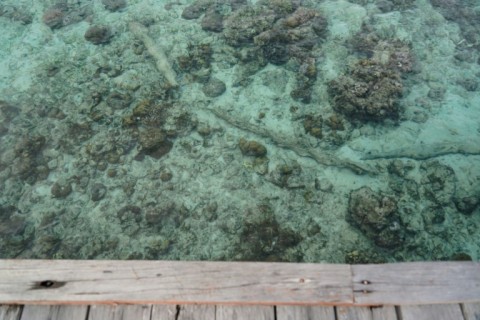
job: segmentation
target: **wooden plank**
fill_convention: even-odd
[[[88,305],[80,306],[69,306],[65,305],[61,306],[57,305],[48,306],[44,305],[25,305],[22,313],[21,320],[33,320],[31,319],[40,320],[86,320],[88,309]]]
[[[480,303],[466,303],[461,305],[463,311],[464,317],[465,315],[465,320],[479,320],[480,318]]]
[[[184,304],[188,303],[209,304],[221,303],[238,304],[327,304],[351,304],[353,300],[351,285],[351,271],[349,265],[336,265],[280,263],[224,262],[137,261],[13,260],[0,260],[0,303],[15,304],[56,304],[75,303],[80,304],[119,303],[136,304],[161,303]]]
[[[123,316],[122,318],[118,318],[118,320],[150,320],[151,316],[151,310],[152,306],[150,305],[125,305],[121,306],[123,310]]]
[[[338,306],[340,307],[336,307],[336,319],[339,320],[371,320],[373,319],[372,312],[370,308],[371,307],[344,307]]]
[[[438,320],[460,320],[464,319],[461,309],[459,304],[437,304],[435,305],[413,305],[401,306],[400,308],[401,320],[431,320],[433,319]]]
[[[334,307],[327,307],[305,306],[279,306],[276,308],[277,320],[335,320],[335,314]]]
[[[356,305],[383,305],[387,304],[394,305],[421,304],[476,302],[480,301],[480,263],[476,262],[419,262],[415,263],[402,263],[378,265],[352,265],[354,298]]]
[[[152,310],[151,320],[176,320],[177,310],[177,305],[153,305]]]
[[[221,320],[233,320],[231,319],[240,320],[249,320],[253,319],[258,320],[275,320],[274,307],[272,306],[217,306],[216,311],[216,317],[210,319]]]
[[[397,316],[396,311],[394,306],[384,306],[380,307],[372,307],[372,310],[373,320],[400,320]]]
[[[151,314],[152,305],[91,305],[88,320],[146,320],[150,320]]]
[[[0,319],[5,320],[19,320],[21,315],[22,307],[20,306],[4,305],[0,305]]]
[[[91,305],[90,308],[88,320],[111,320],[115,319],[116,307],[116,306],[95,305]]]
[[[180,306],[177,320],[214,320],[215,318],[216,309],[214,305],[185,305]]]
[[[28,320],[33,318],[34,317],[39,319],[40,320],[48,319],[50,315],[50,307],[52,306],[43,306],[31,305],[27,305],[23,308],[21,320]]]

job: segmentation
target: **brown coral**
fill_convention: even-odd
[[[373,239],[378,246],[389,248],[399,245],[403,242],[403,231],[401,227],[399,216],[397,210],[397,204],[393,198],[377,193],[368,187],[363,187],[351,192],[350,196],[347,220],[349,223],[359,228],[368,238]]]
[[[42,21],[48,26],[52,29],[54,29],[61,28],[63,25],[63,21],[65,17],[66,13],[60,9],[54,7],[49,9],[43,14]]]
[[[402,93],[402,85],[399,73],[395,70],[387,67],[371,59],[359,60],[350,71],[348,75],[343,75],[336,79],[330,82],[328,91],[331,97],[333,108],[337,111],[351,118],[366,121],[382,121],[386,119],[398,119],[400,112],[400,107],[398,99]]]
[[[264,156],[267,154],[267,150],[263,145],[256,141],[247,141],[246,139],[242,138],[239,141],[239,146],[241,151],[243,155],[249,156],[260,157]]]
[[[84,36],[86,40],[96,45],[107,43],[109,42],[111,37],[112,37],[112,33],[110,28],[106,26],[91,26],[86,32]]]

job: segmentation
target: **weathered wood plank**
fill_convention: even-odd
[[[87,305],[81,306],[54,305],[50,306],[38,305],[25,305],[22,313],[21,320],[33,320],[31,319],[40,320],[86,320],[87,315],[88,307]]]
[[[22,309],[22,306],[2,305],[0,305],[0,319],[5,320],[19,320],[20,318],[21,313]]]
[[[459,304],[436,304],[434,305],[413,305],[401,306],[400,308],[401,320],[431,320],[433,319],[438,320],[460,320],[464,319],[461,309]]]
[[[122,317],[117,319],[120,320],[150,320],[151,316],[151,313],[152,305],[124,305],[120,307],[122,307],[123,311]]]
[[[152,305],[91,305],[88,320],[133,320],[131,319],[140,320],[150,320]]]
[[[178,315],[178,320],[211,320],[215,319],[216,309],[214,305],[184,305],[180,307]]]
[[[153,303],[166,303],[181,304],[190,303],[269,304],[351,304],[353,300],[351,286],[351,273],[349,265],[300,264],[290,263],[211,262],[147,261],[91,261],[57,260],[0,260],[0,303],[23,304],[35,303],[39,304],[92,303],[130,303],[144,304]]]
[[[479,320],[480,318],[480,303],[466,303],[461,305],[463,311],[464,317],[465,315],[465,320]]]
[[[113,305],[91,305],[90,307],[88,320],[112,320],[116,319],[115,316],[116,316],[117,306]]]
[[[277,320],[335,320],[335,314],[334,307],[326,307],[304,306],[278,306],[276,309],[277,316]]]
[[[177,310],[177,305],[153,305],[152,310],[151,320],[176,320]]]
[[[373,307],[372,310],[373,320],[402,320],[397,318],[397,316],[396,311],[394,306],[383,306],[381,307]]]
[[[420,262],[416,263],[402,263],[378,265],[352,265],[355,305],[383,305],[387,304],[394,305],[475,302],[480,301],[480,262]]]
[[[337,320],[371,320],[373,319],[372,312],[370,308],[371,307],[344,307],[338,306],[340,307],[336,307],[336,312]]]
[[[248,320],[252,319],[259,320],[275,320],[274,307],[272,306],[217,306],[216,311],[216,317],[210,319],[221,320],[230,320],[234,319],[239,320]]]

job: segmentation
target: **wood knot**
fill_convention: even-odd
[[[31,287],[30,290],[49,289],[54,289],[59,288],[65,286],[66,282],[61,281],[47,280],[42,280],[44,281],[39,281],[34,283]]]

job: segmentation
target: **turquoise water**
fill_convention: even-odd
[[[371,0],[333,1],[267,0],[252,2],[241,0],[156,1],[152,0],[97,0],[91,1],[1,0],[0,13],[0,258],[236,260],[351,263],[369,263],[424,260],[479,260],[480,251],[480,2],[455,0]]]

